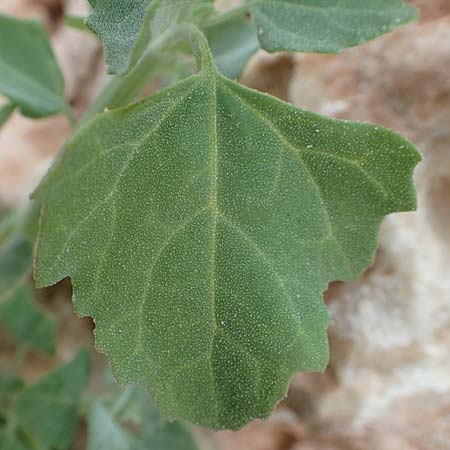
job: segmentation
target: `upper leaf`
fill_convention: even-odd
[[[37,285],[50,285],[68,276],[73,278],[75,308],[80,314],[95,317],[97,346],[107,354],[119,382],[144,384],[152,393],[156,404],[169,418],[180,417],[208,426],[236,428],[256,417],[266,417],[286,391],[288,380],[295,371],[323,371],[328,361],[327,328],[331,322],[321,297],[330,280],[355,278],[372,262],[379,224],[387,213],[415,209],[415,194],[410,175],[420,158],[413,146],[401,136],[380,127],[327,119],[243,87],[209,69],[132,106],[100,115],[73,137],[35,195],[44,204],[35,260]]]
[[[241,15],[237,15],[222,21],[220,20],[207,26],[204,30],[217,65],[220,71],[229,78],[238,78],[241,74],[251,56],[259,49],[259,44],[255,28],[245,16]]]
[[[35,118],[51,115],[65,110],[64,91],[64,81],[50,45],[47,33],[39,22],[27,20],[20,20],[0,14],[0,93],[6,96],[19,107],[24,115]]]
[[[204,3],[211,3],[211,0],[128,0],[124,1],[110,0],[96,0],[95,3],[90,0],[93,10],[86,23],[98,36],[104,45],[106,61],[110,72],[119,75],[124,75],[134,66],[147,49],[151,41],[162,40],[165,31],[180,20],[188,20],[193,8]]]
[[[143,24],[147,9],[152,0],[123,1],[109,0],[103,0],[95,1],[89,0],[93,9],[91,14],[87,20],[87,26],[93,30],[99,37],[104,44],[106,61],[109,67],[110,73],[122,74],[128,71],[141,28]]]
[[[346,48],[361,44],[393,30],[399,26],[412,20],[417,17],[417,11],[403,0],[372,0],[368,2],[357,0],[256,0],[250,3],[249,10],[253,15],[258,31],[258,36],[262,47],[269,52],[284,51],[315,52],[334,53]]]

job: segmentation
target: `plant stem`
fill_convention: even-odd
[[[77,124],[77,120],[72,111],[69,105],[66,105],[64,111],[64,113],[73,129]]]
[[[103,91],[92,104],[79,123],[78,126],[85,123],[97,114],[102,112],[107,108],[117,108],[125,105],[136,98],[137,95],[141,92],[158,70],[158,63],[161,59],[160,53],[161,49],[170,45],[174,40],[177,34],[177,28],[168,30],[164,33],[150,45],[145,53],[137,64],[128,74],[123,77],[114,77],[104,89]]]

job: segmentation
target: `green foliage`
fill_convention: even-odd
[[[30,286],[22,286],[5,302],[0,304],[0,318],[5,326],[16,340],[27,349],[35,349],[50,354],[55,351],[55,323],[35,304]]]
[[[239,77],[248,61],[251,56],[258,50],[259,46],[256,31],[245,15],[237,14],[223,20],[218,20],[212,23],[205,28],[205,33],[218,68],[223,74],[232,79]]]
[[[35,195],[45,205],[38,242],[36,279],[39,286],[51,285],[69,275],[73,279],[75,308],[79,314],[95,317],[97,344],[108,356],[121,383],[137,382],[149,387],[157,404],[167,417],[182,417],[210,427],[238,427],[255,417],[266,417],[286,390],[288,381],[295,371],[323,371],[328,360],[326,329],[330,321],[320,296],[331,280],[356,278],[372,261],[379,223],[387,213],[415,209],[415,196],[410,174],[420,158],[414,147],[399,135],[378,127],[326,119],[241,86],[221,76],[211,64],[208,53],[202,53],[204,68],[200,73],[136,105],[101,115],[75,135]]]
[[[131,386],[122,390],[108,408],[104,401],[98,400],[92,406],[88,420],[89,427],[88,440],[88,450],[194,450],[198,448],[191,434],[182,423],[168,423],[162,419],[152,405],[147,393],[141,388]],[[133,433],[130,428],[130,424],[139,431]]]
[[[417,12],[403,0],[372,0],[369,7],[359,0],[249,0],[234,11],[225,15],[216,14],[209,0],[146,0],[118,2],[114,0],[97,0],[93,6],[93,11],[87,22],[89,27],[98,35],[104,44],[107,62],[111,73],[123,75],[135,66],[148,48],[150,42],[164,43],[165,33],[174,32],[179,22],[195,22],[204,30],[219,68],[226,75],[232,78],[239,76],[248,59],[260,46],[270,52],[287,50],[306,52],[334,52],[366,42],[390,31],[416,18]],[[252,15],[257,31],[245,16],[246,11]]]
[[[289,378],[297,371],[323,371],[328,361],[327,328],[331,321],[321,297],[330,280],[353,280],[373,261],[379,225],[387,214],[416,208],[412,172],[421,156],[406,139],[384,128],[321,117],[241,86],[225,77],[237,78],[256,49],[334,52],[369,40],[415,18],[415,12],[404,0],[373,0],[369,6],[358,0],[250,0],[224,14],[214,10],[212,0],[90,0],[92,13],[85,23],[102,40],[109,71],[117,75],[88,111],[84,121],[71,136],[56,163],[35,193],[43,208],[35,258],[36,283],[42,288],[70,276],[74,285],[74,303],[77,313],[95,318],[97,346],[108,355],[118,381],[143,385],[152,393],[156,405],[169,418],[181,417],[206,426],[236,428],[256,417],[267,417],[286,391]],[[12,448],[67,449],[79,416],[78,402],[89,373],[87,356],[82,353],[74,362],[28,388],[13,376],[0,378],[0,393],[12,407],[0,411],[0,444]],[[64,83],[41,25],[0,15],[0,90],[12,103],[1,111],[5,121],[14,104],[32,118],[67,110],[63,97]],[[163,422],[140,389],[128,388],[113,400],[94,398],[89,413],[88,449],[195,449],[195,444],[182,425]],[[29,273],[35,220],[30,214],[29,227],[0,227],[0,292],[1,312],[13,335],[25,345],[48,351],[51,347],[51,327],[33,306],[26,287],[10,298]],[[187,65],[174,62],[176,52],[189,52],[188,41],[201,71],[138,103],[129,105],[154,74],[163,72],[166,80],[180,80]],[[69,23],[81,28],[80,20]]]
[[[31,272],[32,256],[33,249],[31,240],[25,233],[19,233],[13,235],[4,242],[0,242],[0,304],[7,300],[12,293],[14,293],[18,286],[24,282],[26,278]]]
[[[6,425],[0,433],[0,447],[6,449],[30,449],[48,450],[53,449],[63,450],[68,448],[71,442],[79,416],[79,403],[81,395],[88,381],[90,370],[89,358],[87,352],[81,351],[71,362],[54,370],[36,383],[32,385],[8,391],[12,396],[11,402],[12,406],[6,413]]]
[[[39,22],[26,20],[20,20],[0,14],[0,93],[8,97],[27,117],[38,118],[67,110],[64,99],[64,81],[50,45],[47,34]]]
[[[293,51],[334,53],[346,48],[361,44],[388,32],[416,18],[417,14],[416,10],[403,0],[371,0],[367,2],[359,0],[258,0],[249,2],[249,10],[252,14],[258,31],[258,36],[262,47],[270,52],[285,50]]]
[[[148,49],[151,41],[153,48],[164,42],[174,29],[177,24],[182,21],[188,21],[197,14],[203,14],[203,5],[211,3],[211,0],[143,0],[119,2],[115,0],[98,0],[94,2],[90,0],[93,10],[86,23],[99,37],[104,45],[106,61],[110,72],[119,75],[123,75],[136,65],[139,60]]]

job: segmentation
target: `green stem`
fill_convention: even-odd
[[[64,110],[64,114],[65,114],[69,122],[73,129],[77,124],[77,120],[72,111],[69,105],[66,105]]]
[[[179,34],[188,38],[199,70],[205,70],[213,72],[218,71],[206,37],[204,33],[194,24],[185,24],[179,27]]]
[[[114,77],[92,104],[79,123],[78,126],[85,123],[97,114],[102,112],[106,109],[114,109],[125,105],[135,99],[142,91],[158,70],[159,66],[158,62],[161,60],[160,51],[171,44],[174,40],[178,30],[175,28],[164,33],[152,43],[135,67],[124,77]]]
[[[149,55],[128,74],[123,78],[114,77],[107,85],[103,91],[92,104],[81,120],[81,123],[85,123],[97,114],[102,112],[106,109],[114,109],[125,105],[136,98],[142,91],[158,70],[158,64],[159,58],[155,55]]]

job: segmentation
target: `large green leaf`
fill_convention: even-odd
[[[13,337],[21,344],[30,349],[35,349],[50,354],[54,352],[55,348],[55,323],[35,304],[30,286],[23,286],[18,289],[8,300],[0,304],[0,318]]]
[[[36,383],[21,390],[15,398],[11,414],[11,418],[14,425],[8,430],[25,434],[32,444],[30,447],[34,449],[66,449],[71,442],[79,415],[79,405],[81,394],[88,383],[90,368],[88,352],[81,351],[71,362],[54,370]]]
[[[27,20],[19,20],[9,16],[0,15],[0,93],[6,96],[19,107],[24,115],[35,118],[42,117],[66,110],[64,98],[64,81],[50,45],[47,33],[39,22]]]
[[[388,32],[416,18],[418,13],[405,0],[372,0],[368,2],[357,0],[256,0],[249,2],[249,10],[253,16],[258,30],[258,36],[262,47],[270,52],[283,51],[316,52],[334,53],[346,48],[361,44]]]
[[[75,135],[35,194],[43,205],[35,266],[38,286],[48,286],[68,276],[73,278],[75,311],[95,318],[97,345],[108,356],[119,382],[144,384],[152,393],[156,404],[167,418],[181,417],[211,427],[238,427],[255,417],[266,417],[285,393],[289,379],[297,371],[323,371],[328,361],[327,328],[331,322],[321,296],[329,281],[355,279],[373,260],[379,224],[387,213],[415,209],[415,194],[410,175],[420,158],[413,146],[398,134],[379,127],[324,118],[239,85],[209,68],[133,106],[102,114]]]

